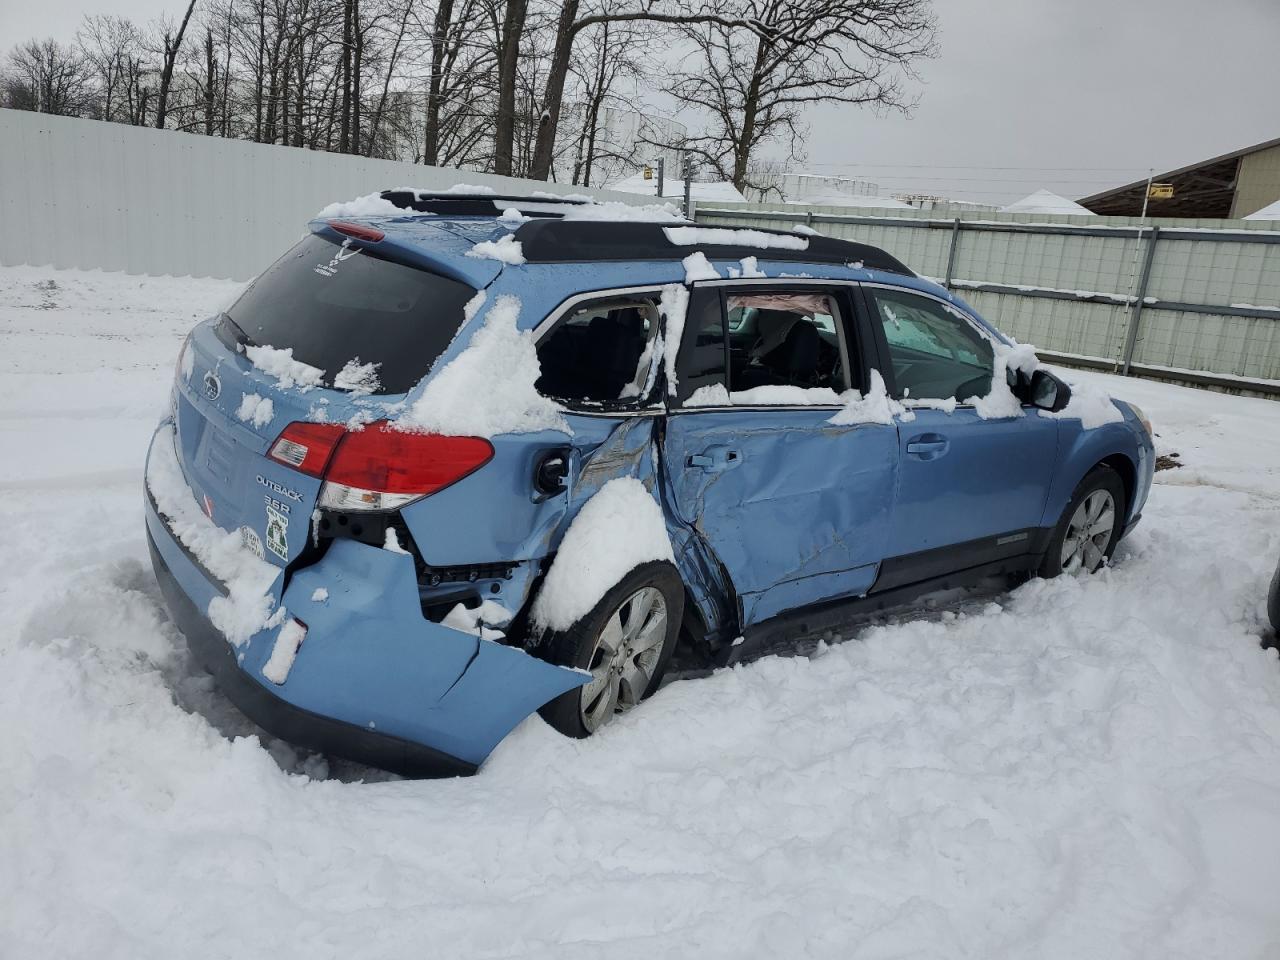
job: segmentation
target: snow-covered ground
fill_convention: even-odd
[[[377,957],[1064,957],[1277,957],[1280,944],[1280,665],[1260,644],[1264,588],[1280,549],[1280,404],[1097,375],[1086,377],[1140,403],[1185,467],[1160,473],[1142,525],[1101,576],[1030,583],[994,601],[859,630],[855,642],[821,647],[813,658],[771,659],[669,687],[590,741],[567,741],[533,717],[502,744],[476,779],[400,782],[261,742],[191,665],[162,605],[145,556],[140,490],[143,447],[163,407],[181,334],[235,289],[228,283],[12,268],[0,270],[0,789],[0,956],[20,958]]]

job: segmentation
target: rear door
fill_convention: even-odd
[[[889,360],[883,372],[890,391],[901,400],[957,402],[953,411],[914,407],[914,421],[900,419],[901,473],[897,503],[897,520],[888,539],[885,569],[876,589],[883,589],[1027,553],[1033,548],[1056,464],[1058,421],[1039,417],[1034,409],[1025,406],[1021,417],[984,420],[973,406],[961,401],[990,392],[994,360],[993,340],[952,305],[926,294],[885,285],[863,284],[870,317]]]
[[[866,367],[851,319],[855,301],[848,286],[772,282],[734,285],[694,285],[680,356],[678,388],[666,424],[663,460],[674,511],[702,537],[726,570],[738,595],[744,628],[782,612],[826,600],[863,594],[870,588],[890,535],[898,467],[898,437],[893,425],[863,423],[837,427],[829,421],[843,408],[839,395],[850,385],[865,388]]]

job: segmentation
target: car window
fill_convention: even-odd
[[[613,405],[634,402],[647,393],[653,382],[656,339],[659,326],[656,295],[628,295],[604,298],[575,306],[539,343],[537,349],[541,372],[536,388],[545,395],[571,403]]]
[[[962,400],[989,392],[994,363],[992,342],[976,330],[972,324],[942,304],[930,298],[901,291],[867,288],[876,306],[888,345],[899,397],[921,399],[946,399],[952,397]]]
[[[727,353],[727,368],[722,360],[712,376],[702,378],[694,406],[728,402],[736,405],[769,404],[836,403],[838,395],[849,388],[847,350],[837,302],[827,293],[796,292],[783,290],[755,290],[724,295],[725,330],[717,322],[698,332],[698,348],[709,349],[709,356]]]
[[[227,311],[219,333],[234,346],[249,343],[293,350],[293,358],[325,371],[326,385],[352,360],[375,365],[379,393],[407,392],[421,379],[452,340],[463,321],[464,306],[476,293],[466,284],[413,267],[382,259],[377,252],[323,236],[309,235],[259,276]],[[231,331],[225,331],[227,318],[231,321]]]

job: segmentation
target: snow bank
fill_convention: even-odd
[[[763,249],[775,248],[802,251],[808,249],[809,241],[806,236],[767,233],[760,230],[727,228],[695,227],[666,227],[663,232],[671,244],[678,246],[713,245],[730,245],[756,247]]]
[[[263,427],[270,423],[274,416],[273,401],[269,398],[265,398],[257,394],[245,394],[236,412],[237,418],[257,428]]]
[[[844,634],[850,641],[669,684],[595,738],[568,741],[532,716],[471,779],[390,783],[377,771],[299,749],[262,732],[235,710],[192,659],[158,595],[140,519],[141,454],[170,393],[174,356],[188,328],[235,285],[217,281],[0,267],[0,400],[7,456],[1,459],[0,626],[0,954],[43,958],[388,957],[427,943],[441,957],[761,957],[1244,958],[1265,957],[1280,937],[1280,664],[1261,644],[1264,594],[1279,552],[1280,444],[1280,403],[1104,374],[1065,370],[1067,377],[1139,403],[1156,422],[1160,452],[1180,452],[1183,468],[1159,472],[1142,522],[1101,576],[1030,582],[1010,592],[921,606]]]
[[[214,597],[207,611],[211,621],[233,645],[241,646],[254,634],[269,624],[275,602],[269,592],[281,571],[245,546],[239,531],[229,532],[217,527],[200,508],[182,473],[174,447],[174,432],[169,425],[156,434],[145,480],[161,514],[167,518],[176,537],[204,566],[228,588],[227,596]]]
[[[403,216],[414,211],[405,211],[380,196],[379,191],[347,201],[334,202],[324,207],[316,214],[315,219],[330,219],[347,217],[354,218]]]
[[[522,303],[515,296],[501,295],[489,309],[482,327],[476,332],[466,349],[429,378],[423,391],[406,412],[394,422],[398,429],[489,438],[506,433],[525,433],[547,430],[571,431],[559,405],[538,393],[535,385],[541,373],[532,333],[516,327]],[[467,304],[478,310],[485,300],[479,295]]]
[[[631,570],[642,563],[655,560],[675,561],[661,508],[643,484],[632,476],[609,480],[583,506],[568,528],[531,610],[532,621],[540,628],[558,631],[567,629],[593,609],[603,596]]]
[[[251,345],[244,348],[246,355],[254,366],[277,379],[277,385],[282,389],[297,388],[301,393],[323,384],[324,371],[293,358],[293,348],[280,349],[267,345]]]
[[[469,257],[492,259],[510,265],[520,265],[526,262],[522,249],[522,243],[515,239],[514,234],[507,233],[495,241],[483,241],[475,245],[465,254]]]

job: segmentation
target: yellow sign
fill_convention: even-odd
[[[1149,186],[1148,198],[1153,199],[1172,199],[1174,196],[1174,185],[1170,183],[1151,183]]]
[[[652,167],[646,165],[643,170],[643,179],[647,181],[653,179],[653,172]]]

